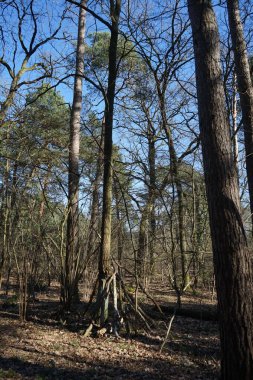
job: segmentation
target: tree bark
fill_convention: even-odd
[[[253,320],[252,299],[253,289],[250,257],[241,216],[238,184],[233,158],[227,113],[225,107],[225,97],[220,62],[219,34],[216,20],[210,0],[188,0],[188,7],[192,27],[196,70],[196,77],[200,130],[201,136],[205,177],[215,269],[219,314],[221,345],[221,378],[228,380],[249,380],[253,378]]]
[[[88,255],[95,251],[96,237],[98,233],[99,227],[99,216],[100,218],[99,211],[99,190],[100,184],[102,180],[103,168],[103,151],[104,129],[104,121],[102,124],[101,136],[100,139],[98,157],[96,167],[96,171],[94,181],[92,185],[93,188],[92,193],[92,198],[90,214],[89,233],[87,252]]]
[[[68,207],[67,230],[66,252],[65,263],[63,298],[63,303],[65,307],[69,309],[74,298],[78,296],[77,264],[79,251],[79,210],[78,206],[79,198],[79,160],[80,138],[80,125],[82,106],[82,86],[84,71],[85,28],[86,12],[82,7],[80,7],[78,29],[78,35],[76,57],[76,65],[73,100],[70,123],[69,163],[68,192]],[[82,0],[80,5],[85,6],[86,4],[86,0]]]
[[[250,202],[252,229],[253,234],[253,89],[251,80],[250,67],[248,58],[247,49],[244,37],[243,28],[240,16],[238,0],[227,0],[228,15],[230,30],[232,41],[232,46],[234,54],[236,76],[237,76],[238,89],[240,100],[242,115],[242,120],[244,131],[244,137],[246,156],[246,167]]]
[[[147,259],[148,239],[148,235],[149,219],[151,208],[150,210],[150,205],[147,200],[147,204],[143,208],[141,217],[139,230],[138,245],[137,257],[136,264],[137,275],[138,275],[140,281],[143,281],[143,285],[145,288],[145,277],[147,273],[147,267],[146,263]]]
[[[239,155],[238,137],[237,112],[237,90],[236,79],[236,75],[234,72],[233,85],[233,89],[232,108],[232,132],[233,150],[234,160],[237,172],[238,180],[238,184],[239,182],[239,165],[238,167]]]
[[[118,26],[119,18],[121,7],[121,0],[110,0],[111,28],[111,33],[109,49],[109,66],[108,85],[105,103],[105,120],[104,143],[104,166],[103,189],[103,204],[102,215],[101,238],[101,244],[98,269],[99,271],[99,285],[98,298],[102,294],[110,272],[111,237],[111,214],[112,192],[112,160],[113,140],[112,136],[113,130],[114,102],[116,85],[117,71],[117,50],[119,29]],[[102,325],[108,319],[108,291],[103,293],[107,295],[102,298],[100,312],[100,321]]]

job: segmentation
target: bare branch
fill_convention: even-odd
[[[111,30],[112,28],[111,24],[107,21],[105,20],[95,12],[91,10],[91,9],[87,7],[82,5],[76,1],[72,0],[67,0],[67,2],[68,2],[79,7],[82,7],[84,9],[90,14],[106,26]]]

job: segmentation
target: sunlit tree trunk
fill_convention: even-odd
[[[78,267],[77,269],[79,250],[79,210],[78,206],[79,200],[79,160],[80,138],[80,127],[82,104],[82,86],[84,70],[85,29],[86,13],[84,9],[80,6],[78,29],[78,35],[76,57],[76,68],[74,86],[73,102],[72,106],[70,124],[69,162],[68,195],[68,207],[67,230],[66,250],[64,279],[63,283],[62,300],[65,308],[69,309],[74,299],[78,298]],[[82,0],[80,5],[85,6],[86,4],[86,0]]]
[[[121,6],[121,0],[110,0],[111,28],[111,33],[109,49],[109,66],[108,85],[105,103],[105,120],[104,143],[104,166],[103,189],[103,203],[102,216],[101,239],[101,245],[98,268],[99,272],[99,282],[98,301],[100,298],[100,320],[101,324],[105,323],[108,317],[108,303],[109,293],[106,288],[107,284],[107,281],[111,271],[110,265],[111,247],[111,214],[112,192],[112,159],[113,141],[112,137],[113,129],[114,104],[117,73],[117,50],[119,29],[118,25]]]

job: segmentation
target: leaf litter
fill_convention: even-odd
[[[166,325],[158,322],[152,334],[148,334],[140,330],[138,334],[130,338],[123,334],[119,338],[109,335],[95,337],[84,337],[83,330],[72,331],[68,328],[68,324],[64,325],[52,317],[52,312],[46,311],[46,300],[40,299],[40,308],[34,310],[29,321],[21,324],[17,316],[12,310],[0,310],[0,379],[67,380],[92,380],[98,379],[105,380],[109,379],[124,380],[168,380],[186,380],[190,379],[199,380],[205,380],[218,379],[219,371],[219,343],[217,323],[210,321],[203,321],[181,316],[176,316],[168,339],[161,354],[159,350],[166,332]],[[42,309],[44,314],[40,315]]]

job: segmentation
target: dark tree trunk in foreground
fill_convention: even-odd
[[[111,244],[111,214],[112,192],[112,161],[113,139],[112,140],[114,105],[116,80],[117,76],[117,55],[118,33],[119,33],[118,26],[121,4],[121,0],[110,0],[111,21],[111,33],[109,51],[109,66],[108,85],[105,103],[105,116],[104,145],[104,167],[103,190],[103,205],[102,216],[101,239],[101,246],[99,260],[99,282],[98,301],[100,304],[100,320],[102,325],[107,320],[108,316],[108,301],[109,293],[106,288],[111,269],[110,268]]]
[[[253,233],[253,90],[250,72],[250,68],[247,51],[239,9],[238,0],[227,0],[227,4],[229,21],[230,30],[234,55],[236,76],[237,76],[238,89],[242,113],[242,119],[244,131],[244,136],[246,156],[246,165],[250,202],[252,229]]]
[[[194,44],[199,118],[205,176],[214,259],[220,323],[221,349],[222,358],[221,365],[222,379],[231,380],[253,380],[253,338],[252,279],[250,257],[241,216],[238,185],[235,166],[233,160],[227,115],[225,108],[225,97],[220,66],[219,36],[216,19],[210,1],[206,0],[188,0],[189,13],[192,27]]]
[[[85,27],[86,13],[84,9],[80,7],[79,15],[78,32],[76,59],[76,66],[73,101],[70,124],[69,164],[68,193],[68,207],[67,230],[66,252],[65,263],[65,272],[63,278],[62,300],[65,308],[69,309],[73,301],[78,298],[78,266],[79,244],[79,211],[78,207],[79,197],[79,158],[80,136],[80,124],[82,105],[82,86],[84,70],[84,51],[85,45],[84,41],[85,33]],[[86,0],[82,0],[81,5],[86,6]]]

